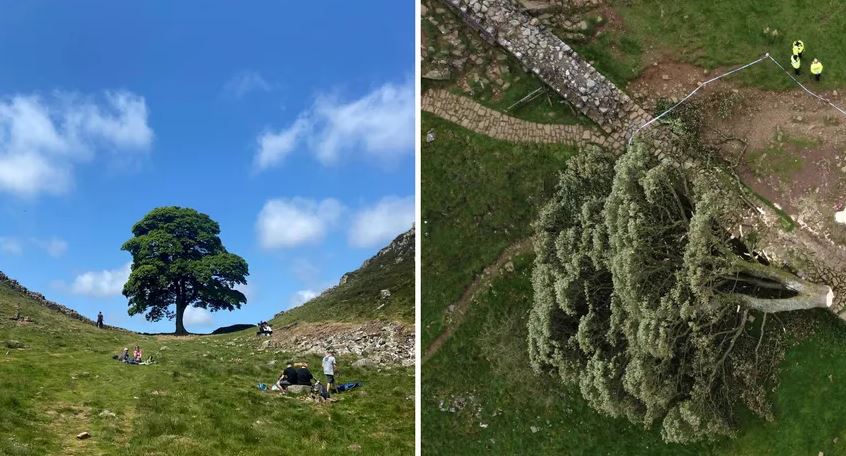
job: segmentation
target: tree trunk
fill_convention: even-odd
[[[787,289],[794,291],[798,294],[790,298],[776,299],[766,299],[743,294],[739,294],[750,308],[768,313],[816,308],[830,308],[833,302],[834,294],[830,286],[812,283],[801,279],[794,275],[774,267],[744,261],[738,265],[744,272],[754,276],[775,281],[781,284]]]
[[[183,324],[183,316],[184,312],[187,307],[184,303],[177,302],[176,307],[176,328],[175,335],[187,335],[188,333],[185,328]]]

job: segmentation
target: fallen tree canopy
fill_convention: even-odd
[[[659,161],[644,145],[637,145],[617,161],[610,154],[596,150],[574,158],[562,174],[556,194],[542,210],[535,227],[534,303],[529,322],[529,353],[535,371],[557,373],[564,383],[577,386],[587,401],[598,411],[648,426],[660,424],[663,438],[669,442],[687,442],[734,433],[736,407],[741,403],[763,418],[772,417],[765,390],[775,381],[775,368],[783,352],[778,341],[782,334],[766,330],[767,315],[771,313],[831,306],[832,288],[804,280],[754,254],[744,239],[732,238],[728,229],[745,209],[720,188],[718,177],[701,170],[692,172],[677,164]]]

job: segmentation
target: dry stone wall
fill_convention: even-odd
[[[56,311],[83,322],[95,325],[95,322],[83,316],[77,312],[67,307],[46,299],[41,293],[33,292],[29,290],[18,282],[10,278],[2,272],[0,272],[0,284],[4,284],[14,290],[28,297],[43,306]],[[107,325],[107,328],[124,331],[126,331],[122,328],[113,327]]]
[[[468,24],[478,30],[485,39],[506,49],[539,78],[597,124],[609,136],[611,143],[624,144],[629,133],[650,119],[649,114],[637,105],[629,96],[619,89],[552,32],[541,27],[539,21],[525,13],[523,7],[511,0],[442,0],[449,6]]]

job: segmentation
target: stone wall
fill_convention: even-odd
[[[44,297],[41,293],[33,292],[29,290],[18,282],[10,278],[2,272],[0,272],[0,284],[4,284],[14,290],[29,298],[39,304],[50,309],[61,313],[71,318],[76,319],[95,326],[95,322],[83,316],[77,312],[69,308],[49,300]],[[124,331],[124,329],[110,326],[106,326],[106,328]],[[27,316],[24,312],[22,316]]]
[[[523,8],[512,0],[442,0],[449,6],[468,24],[478,30],[486,40],[503,47],[539,78],[602,128],[613,143],[622,144],[633,129],[649,120],[650,116],[627,95],[601,74],[551,31],[542,28],[538,20],[525,13]]]

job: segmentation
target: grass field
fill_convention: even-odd
[[[291,354],[275,351],[262,351],[252,329],[223,336],[143,336],[127,332],[102,330],[44,308],[0,283],[0,455],[210,455],[277,455],[284,451],[301,454],[411,454],[414,447],[414,369],[393,369],[379,372],[348,367],[352,359],[339,358],[340,380],[363,380],[365,387],[338,395],[335,403],[317,404],[258,391],[256,383],[273,383]],[[160,361],[152,366],[129,366],[111,359],[112,354],[137,344]],[[10,320],[16,305],[35,322],[20,324]],[[86,430],[92,437],[86,440],[76,440],[75,435]],[[306,357],[312,365],[320,366],[318,357]]]
[[[712,1],[682,0],[667,2],[656,0],[629,1],[615,0],[610,3],[623,20],[623,29],[609,31],[611,41],[629,40],[643,51],[641,65],[648,65],[655,61],[670,60],[694,64],[709,69],[732,66],[748,62],[768,51],[788,69],[792,40],[804,40],[803,79],[810,81],[808,66],[813,58],[819,58],[824,65],[822,88],[842,87],[846,81],[846,62],[842,50],[846,44],[846,3],[838,0],[811,1],[807,0],[774,1],[744,0],[716,0]],[[743,83],[770,89],[788,89],[796,86],[770,62],[763,62],[735,77]],[[630,73],[621,70],[617,59],[599,59],[596,64],[599,70],[617,80],[627,78]]]
[[[471,132],[434,116],[423,114],[422,131],[436,130],[437,140],[422,146],[421,184],[424,197],[422,201],[422,278],[423,282],[421,344],[425,348],[442,329],[444,309],[456,301],[467,284],[508,245],[527,236],[536,209],[553,190],[558,170],[573,152],[559,146],[517,145],[495,140]]]
[[[782,365],[781,384],[772,396],[776,418],[771,424],[748,415],[743,417],[737,438],[684,446],[663,444],[657,430],[643,430],[623,419],[612,419],[600,415],[588,407],[577,391],[562,388],[554,378],[533,376],[529,367],[526,346],[526,328],[527,312],[531,305],[531,254],[515,260],[515,271],[501,276],[475,304],[469,317],[436,356],[424,364],[422,406],[424,454],[556,454],[579,455],[816,455],[820,450],[826,455],[846,454],[846,416],[840,412],[846,401],[846,325],[825,311],[792,315],[794,325],[812,325],[813,335],[789,351]],[[776,322],[773,329],[782,330]]]

